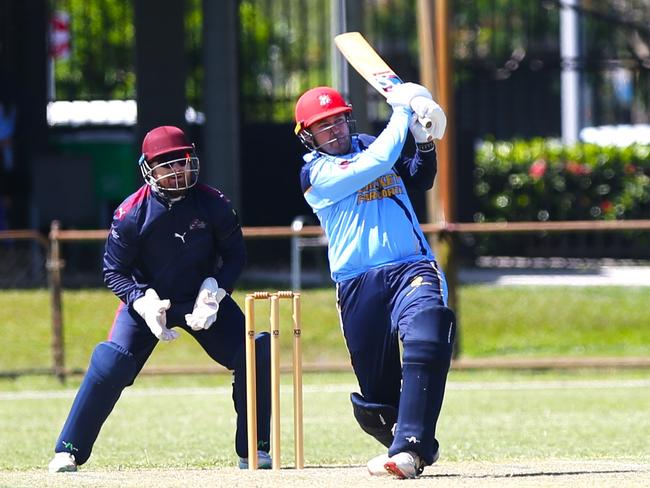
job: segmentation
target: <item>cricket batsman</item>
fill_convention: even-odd
[[[305,199],[319,219],[329,242],[328,255],[331,275],[336,284],[336,297],[342,329],[360,391],[351,394],[353,412],[362,429],[383,444],[388,450],[366,463],[371,475],[392,475],[398,478],[416,478],[439,457],[439,445],[435,435],[443,398],[455,332],[455,316],[448,306],[445,278],[421,229],[406,190],[425,191],[432,187],[437,168],[434,139],[442,138],[446,125],[446,115],[423,86],[407,83],[396,85],[387,98],[393,112],[386,127],[377,137],[355,133],[350,107],[336,90],[323,86],[310,89],[299,98],[295,107],[296,134],[309,151],[305,156],[299,179]],[[401,155],[409,129],[416,143],[414,157]],[[427,130],[418,121],[418,117],[431,119],[433,125]],[[403,351],[400,357],[400,340]]]
[[[54,446],[55,455],[49,464],[49,472],[74,471],[88,460],[101,428],[126,387],[130,386],[159,342],[171,342],[180,335],[175,328],[183,329],[196,340],[212,359],[233,372],[233,402],[237,414],[235,444],[240,468],[248,468],[248,456],[257,455],[259,468],[271,468],[272,464],[269,454],[270,418],[270,335],[264,332],[256,337],[257,371],[258,453],[247,453],[245,330],[244,315],[230,295],[245,263],[246,253],[238,217],[226,196],[216,189],[198,182],[199,160],[194,147],[180,128],[162,125],[148,132],[143,141],[139,165],[145,184],[122,203],[114,214],[103,257],[103,277],[107,286],[121,300],[107,340],[97,345],[92,353],[87,371],[62,430]],[[140,413],[152,422],[158,422],[155,409]],[[179,416],[195,415],[199,413],[178,411]]]

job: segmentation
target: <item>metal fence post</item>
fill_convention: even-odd
[[[301,254],[300,237],[294,234],[291,238],[291,252],[290,256],[291,264],[291,289],[298,292],[301,288]],[[296,233],[303,229],[304,222],[304,218],[300,216],[294,219],[292,223],[292,231]]]
[[[60,229],[60,223],[56,220],[52,222],[49,236],[50,240],[50,254],[47,264],[51,301],[52,323],[52,346],[53,372],[57,376],[61,383],[65,383],[65,366],[63,329],[62,312],[62,296],[61,270],[64,264],[60,257],[60,243],[58,237],[58,232]]]

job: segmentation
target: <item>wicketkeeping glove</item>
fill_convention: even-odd
[[[184,315],[187,324],[191,329],[196,331],[209,328],[214,323],[216,319],[220,301],[226,296],[227,292],[218,286],[216,279],[209,277],[204,280],[198,293],[192,313]]]
[[[145,295],[139,298],[133,302],[133,309],[143,318],[153,334],[160,340],[165,342],[175,340],[179,335],[177,332],[166,327],[166,312],[170,307],[171,303],[169,299],[161,300],[154,289],[150,288],[146,290]]]
[[[387,103],[394,108],[401,106],[411,108],[411,103],[414,98],[421,97],[429,100],[433,98],[430,93],[424,86],[413,83],[404,83],[395,85],[389,93],[386,99]]]
[[[411,106],[416,115],[421,119],[426,118],[431,120],[432,124],[428,131],[434,139],[440,139],[443,137],[446,127],[447,121],[445,113],[439,105],[434,100],[421,97],[416,97],[411,102]],[[416,135],[411,128],[414,138]]]

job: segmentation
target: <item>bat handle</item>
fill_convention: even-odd
[[[410,104],[412,108],[416,113],[418,112],[417,108],[419,107],[421,108],[429,102],[430,102],[430,99],[421,96],[417,96],[412,99]],[[430,129],[433,125],[431,119],[428,117],[420,117],[418,114],[418,119],[420,124],[426,129]]]
[[[418,117],[418,120],[421,125],[426,129],[430,129],[432,126],[432,122],[430,118],[426,117]]]

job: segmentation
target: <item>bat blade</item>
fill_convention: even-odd
[[[377,91],[386,98],[395,86],[404,82],[401,79],[378,54],[375,50],[359,32],[347,32],[335,36],[334,40],[338,49],[352,67]],[[433,122],[428,118],[420,118],[419,121],[427,129],[431,127]]]
[[[386,98],[394,86],[403,82],[359,32],[347,32],[336,36],[334,40],[337,47],[341,53],[360,75],[383,96]]]

